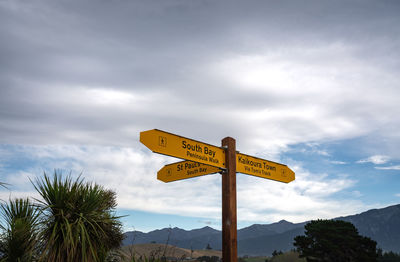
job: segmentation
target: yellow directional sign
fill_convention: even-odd
[[[264,178],[278,181],[288,183],[295,179],[295,174],[290,168],[285,165],[254,157],[239,153],[237,153],[236,158],[236,168],[237,172],[260,177]]]
[[[225,168],[225,152],[222,148],[211,145],[165,132],[156,129],[145,131],[140,133],[140,142],[154,152],[188,160],[222,168]]]
[[[200,176],[216,173],[220,171],[220,169],[216,167],[210,166],[195,162],[189,161],[183,161],[172,164],[166,165],[161,169],[157,173],[157,179],[158,179],[164,182],[170,182]]]

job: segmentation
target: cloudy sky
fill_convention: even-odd
[[[296,172],[296,181],[286,184],[241,174],[237,175],[239,228],[256,223],[271,223],[283,219],[294,222],[347,215],[400,203],[400,19],[400,2],[395,0],[302,1],[213,1],[209,0],[125,1],[35,1],[1,0],[0,7],[0,180],[10,184],[8,189],[0,188],[0,200],[23,196],[38,197],[30,181],[57,170],[65,174],[82,175],[86,181],[93,181],[118,192],[118,215],[129,215],[123,219],[125,230],[135,229],[144,231],[171,226],[189,229],[207,226],[221,228],[221,178],[219,174],[165,184],[156,179],[156,173],[163,165],[175,162],[174,158],[154,154],[139,142],[139,132],[155,128],[219,146],[225,136],[235,137],[240,152],[286,164]]]

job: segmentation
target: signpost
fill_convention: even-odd
[[[169,182],[191,178],[215,173],[220,172],[219,168],[202,164],[197,162],[187,161],[178,162],[173,164],[166,165],[158,171],[157,175],[157,179],[165,182]]]
[[[222,140],[222,146],[226,148],[226,159],[227,167],[226,171],[222,175],[222,251],[223,261],[237,262],[237,212],[236,189],[236,143],[234,139],[230,137],[227,137]]]
[[[236,150],[236,140],[228,136],[222,140],[222,146],[218,147],[155,129],[146,131],[140,133],[140,142],[154,152],[187,160],[167,165],[158,171],[157,178],[164,182],[170,182],[215,173],[222,172],[222,250],[224,262],[237,262],[237,224],[236,179],[236,172],[242,173],[281,182],[288,183],[295,179],[295,173],[286,165],[239,153]]]

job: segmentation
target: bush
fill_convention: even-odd
[[[45,174],[42,180],[37,180],[34,186],[43,199],[34,205],[27,199],[10,200],[8,204],[2,205],[0,210],[5,222],[0,226],[1,232],[0,255],[1,261],[17,261],[21,262],[30,261],[73,262],[77,261],[90,262],[118,261],[118,253],[109,253],[114,249],[119,248],[123,238],[122,225],[118,218],[114,213],[116,205],[116,193],[106,189],[96,184],[86,183],[78,177],[75,181],[69,176],[65,178],[55,172],[52,179]]]

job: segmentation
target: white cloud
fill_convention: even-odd
[[[149,152],[142,147],[137,148],[60,146],[48,146],[44,147],[25,147],[23,152],[27,153],[30,157],[40,159],[44,169],[52,171],[52,168],[61,168],[68,173],[70,169],[76,175],[83,171],[83,176],[86,181],[94,181],[117,192],[118,208],[146,211],[159,213],[219,219],[221,212],[221,175],[217,174],[169,183],[160,182],[156,178],[157,171],[165,164],[175,162],[173,158],[162,156]],[[352,188],[357,182],[345,176],[330,179],[327,174],[312,174],[294,163],[293,168],[296,173],[296,180],[288,184],[281,183],[241,174],[237,174],[238,202],[238,218],[243,221],[257,221],[272,222],[282,219],[299,222],[315,218],[327,218],[355,213],[366,209],[360,201],[349,199],[345,201],[335,200],[334,195]],[[31,186],[26,176],[32,176],[36,167],[24,174],[24,172],[7,180],[22,188],[26,182],[28,191]],[[33,175],[41,178],[42,172]]]
[[[400,197],[400,193],[394,195],[397,197]]]
[[[35,191],[15,191],[1,190],[0,193],[0,200],[2,200],[7,201],[8,199],[23,198],[28,198],[34,201],[34,199],[40,199],[40,195]],[[12,189],[10,186],[10,190]]]
[[[324,156],[330,156],[330,155],[327,151],[321,150],[316,150],[318,151],[314,151],[318,154]]]
[[[333,160],[335,161],[330,161],[330,163],[338,165],[342,165],[347,164],[347,162],[341,161],[337,161]]]
[[[256,184],[253,177],[248,177],[246,183],[242,187],[238,181],[238,200],[239,206],[238,215],[241,219],[249,221],[277,221],[281,219],[298,222],[319,218],[331,218],[340,215],[350,214],[361,210],[366,207],[359,201],[349,199],[345,201],[345,204],[341,201],[333,199],[333,195],[354,186],[355,182],[347,178],[329,179],[326,175],[312,174],[295,166],[296,180],[288,184],[283,184],[260,179]]]
[[[400,170],[400,165],[397,165],[395,166],[378,167],[375,167],[375,169],[384,170]]]
[[[368,158],[357,161],[357,163],[372,163],[376,165],[383,164],[387,163],[390,159],[390,157],[389,156],[381,155],[373,155],[375,156],[368,157]]]
[[[1,181],[13,186],[9,189],[12,189],[12,187],[16,187],[20,189],[27,186],[27,182],[29,182],[29,180],[33,180],[35,176],[32,172],[29,172],[21,170],[10,174],[6,177],[5,176],[3,181]]]
[[[257,127],[254,131],[255,137],[253,145],[281,145],[281,149],[290,144],[295,144],[303,142],[350,138],[365,135],[375,130],[376,125],[372,123],[390,124],[387,118],[382,118],[382,112],[393,113],[386,111],[389,107],[396,111],[395,107],[396,103],[389,95],[398,96],[398,92],[394,88],[395,82],[391,81],[385,85],[387,89],[383,93],[373,87],[372,82],[367,83],[365,78],[355,76],[368,76],[374,79],[385,72],[376,69],[374,65],[366,63],[362,60],[351,55],[356,47],[339,43],[334,43],[323,47],[312,47],[304,46],[285,49],[285,52],[276,52],[260,51],[258,55],[242,55],[226,59],[215,64],[213,71],[217,78],[226,81],[232,88],[240,90],[244,93],[254,93],[254,102],[260,97],[265,97],[265,105],[259,108],[244,110],[241,106],[239,116],[246,125]],[[328,152],[321,150],[320,154],[328,156]],[[346,72],[341,70],[346,67]]]

